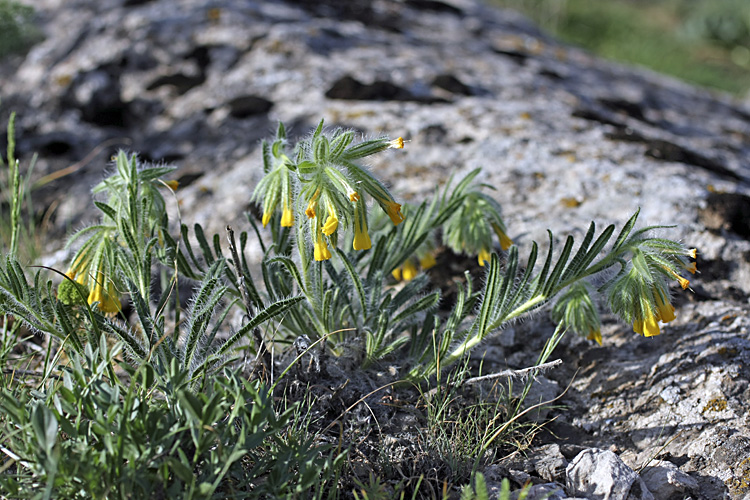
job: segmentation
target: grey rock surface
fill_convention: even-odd
[[[90,220],[90,188],[99,180],[118,147],[138,152],[144,160],[174,163],[181,185],[177,197],[183,222],[204,224],[208,233],[222,233],[226,224],[247,230],[244,212],[255,212],[248,199],[261,174],[259,143],[283,120],[294,137],[306,134],[323,117],[329,125],[350,127],[367,135],[386,134],[409,139],[406,149],[383,154],[369,165],[401,200],[418,201],[431,194],[453,174],[460,176],[482,165],[484,181],[494,187],[511,235],[524,255],[533,240],[545,243],[549,227],[560,241],[569,233],[580,239],[592,219],[602,228],[609,223],[621,224],[640,207],[640,224],[676,224],[664,233],[697,248],[699,273],[691,281],[692,293],[674,289],[678,317],[655,338],[639,338],[630,327],[604,317],[603,347],[569,335],[555,352],[566,364],[544,375],[564,391],[547,439],[570,461],[585,447],[613,449],[632,470],[657,459],[668,461],[697,481],[697,498],[741,498],[750,491],[750,303],[750,106],[643,70],[608,63],[548,37],[521,16],[468,0],[282,1],[226,0],[210,6],[198,0],[36,0],[34,4],[46,39],[24,55],[0,62],[0,118],[17,111],[18,156],[27,160],[36,152],[35,181],[73,165],[72,173],[46,183],[34,193],[39,212],[47,214],[50,242],[46,264],[64,266],[65,253],[59,251],[67,231]],[[532,363],[552,329],[543,312],[487,343],[487,369],[522,368]],[[248,258],[259,260],[260,248],[251,244]]]
[[[578,454],[568,466],[566,471],[567,477],[566,485],[569,494],[595,500],[653,500],[654,498],[639,475],[624,463],[617,455],[610,451],[591,448]]]
[[[682,499],[699,493],[699,486],[697,481],[692,477],[679,469],[676,465],[667,461],[658,460],[651,463],[641,472],[641,476],[644,482],[656,500],[673,500]]]

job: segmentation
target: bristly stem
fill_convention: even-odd
[[[9,255],[15,258],[18,254],[18,244],[20,228],[20,213],[22,201],[22,188],[18,161],[14,157],[15,142],[14,133],[15,113],[12,113],[9,120],[7,135],[7,157],[9,172],[11,216],[11,238],[9,251]]]
[[[236,245],[235,235],[231,226],[227,225],[226,228],[228,235],[228,242],[230,250],[232,263],[238,278],[238,288],[246,308],[246,319],[249,320],[255,314],[255,309],[250,298],[251,296],[248,288]],[[270,351],[267,349],[259,328],[254,328],[252,332],[257,348],[256,360],[258,360],[263,364],[265,369],[270,371],[272,361]]]

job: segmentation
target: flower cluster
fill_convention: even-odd
[[[444,242],[456,253],[464,252],[477,255],[479,265],[484,266],[490,259],[490,254],[493,247],[493,241],[496,236],[503,251],[507,250],[513,243],[507,235],[506,229],[501,216],[501,208],[499,203],[491,197],[478,189],[489,186],[480,184],[467,193],[461,206],[446,222],[443,228]]]
[[[693,274],[697,271],[696,263],[688,260],[696,258],[696,250],[687,248],[680,243],[665,239],[642,237],[640,232],[625,248],[633,254],[627,266],[607,285],[608,298],[613,311],[631,323],[635,332],[646,337],[660,335],[659,322],[667,323],[675,319],[675,308],[671,305],[669,286],[669,281],[676,280],[684,290],[689,288],[689,280],[680,275],[681,271],[686,270]]]
[[[314,259],[318,261],[328,260],[332,256],[330,246],[337,246],[339,231],[342,226],[352,227],[352,246],[354,250],[368,250],[372,245],[368,229],[367,198],[371,197],[397,226],[404,220],[400,204],[396,203],[389,191],[357,161],[363,158],[391,148],[401,149],[404,145],[403,139],[390,140],[381,138],[354,144],[354,132],[338,129],[332,132],[324,132],[322,121],[311,137],[298,143],[291,154],[287,154],[288,144],[284,127],[280,125],[273,145],[263,144],[265,175],[253,192],[253,200],[262,201],[263,213],[262,222],[265,227],[281,205],[281,227],[290,227],[294,225],[295,216],[307,218]]]
[[[72,305],[81,303],[81,295],[86,296],[86,301],[91,305],[96,304],[99,310],[105,313],[117,314],[121,309],[121,304],[117,287],[113,279],[115,275],[113,263],[115,259],[112,252],[113,232],[110,228],[99,228],[84,244],[76,254],[66,274],[67,279],[63,281],[58,289],[58,297],[61,302]]]
[[[100,201],[95,204],[101,212],[101,220],[99,224],[79,230],[71,240],[86,239],[75,255],[63,281],[58,289],[58,296],[63,303],[78,304],[83,294],[89,304],[96,304],[100,311],[112,314],[121,311],[120,290],[124,289],[121,274],[138,284],[144,296],[148,295],[151,279],[149,261],[143,261],[149,253],[147,246],[164,242],[166,223],[166,202],[159,189],[165,186],[173,191],[178,187],[177,181],[165,181],[160,178],[173,171],[173,167],[160,166],[144,168],[135,155],[127,155],[121,151],[114,158],[115,171],[93,188],[93,194],[103,194],[106,201]]]
[[[420,256],[418,255],[414,257],[407,259],[403,264],[392,271],[392,277],[398,281],[410,281],[416,277],[420,269],[425,271],[433,267],[437,264],[435,257],[434,251],[430,250],[425,252]]]

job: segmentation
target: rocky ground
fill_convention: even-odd
[[[379,159],[371,166],[402,200],[421,200],[453,175],[483,166],[484,181],[495,187],[511,235],[524,254],[533,240],[545,241],[547,227],[559,235],[582,236],[590,221],[621,224],[640,207],[642,224],[676,224],[667,233],[698,249],[698,270],[690,292],[675,290],[678,318],[650,340],[634,334],[629,326],[607,320],[601,346],[569,336],[553,355],[565,362],[540,378],[539,394],[559,398],[549,416],[554,417],[523,459],[517,456],[485,472],[491,483],[504,475],[540,484],[535,492],[556,491],[551,498],[744,498],[750,491],[750,343],[749,339],[750,241],[750,106],[646,71],[610,64],[547,37],[520,16],[466,0],[285,1],[111,0],[38,0],[33,3],[46,38],[26,54],[1,62],[2,119],[17,111],[18,156],[39,155],[33,178],[45,181],[34,194],[50,238],[47,263],[62,265],[61,245],[66,231],[87,221],[90,187],[99,180],[112,153],[120,147],[139,152],[143,159],[177,165],[182,218],[219,233],[227,223],[241,228],[252,190],[261,175],[258,145],[283,120],[294,135],[304,135],[323,117],[328,125],[409,139],[406,149]],[[492,369],[521,368],[531,364],[552,328],[542,313],[499,334],[486,345]],[[72,166],[67,176],[54,174]]]

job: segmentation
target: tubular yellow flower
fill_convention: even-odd
[[[371,248],[371,241],[368,232],[366,217],[366,210],[364,206],[364,202],[360,200],[355,204],[354,225],[355,233],[353,241],[353,250],[366,250]]]
[[[83,274],[77,274],[73,273],[70,271],[64,274],[69,278],[73,280],[82,285],[85,283],[85,275]]]
[[[359,197],[359,193],[355,191],[352,191],[348,193],[348,196],[351,202],[355,202],[359,201],[360,195]]]
[[[398,281],[401,281],[402,277],[402,269],[401,267],[397,267],[391,273],[394,279]]]
[[[339,221],[332,205],[329,204],[328,207],[329,215],[322,229],[323,234],[329,236],[333,234],[337,229]]]
[[[318,202],[318,199],[320,195],[320,188],[318,188],[315,193],[311,198],[308,203],[308,207],[306,208],[305,213],[310,220],[316,216],[316,210]]]
[[[674,315],[675,308],[670,304],[668,300],[666,302],[662,297],[661,293],[656,290],[654,294],[655,298],[657,307],[657,316],[662,322],[666,323],[675,319],[675,313]]]
[[[265,228],[270,221],[272,216],[272,212],[264,212],[263,216],[262,217],[262,224]]]
[[[416,277],[418,273],[416,266],[412,260],[410,259],[403,263],[402,277],[404,281],[410,281]]]
[[[685,269],[691,273],[691,274],[695,274],[697,271],[697,266],[695,262],[692,262],[685,266]]]
[[[98,309],[105,313],[117,313],[121,308],[121,303],[113,286],[110,283],[105,289],[103,281],[106,279],[102,273],[99,273],[99,279],[95,281],[94,286],[89,295],[87,300],[89,304],[98,303]]]
[[[398,149],[403,149],[404,147],[404,140],[401,136],[396,139],[392,140],[387,144],[389,144],[389,148]]]
[[[163,182],[173,191],[175,191],[177,190],[179,186],[179,182],[176,180],[168,180]]]
[[[294,219],[293,213],[287,202],[285,201],[283,206],[281,222],[281,227],[293,227]]]
[[[675,275],[675,277],[680,284],[683,289],[687,289],[689,286],[690,281],[678,275]]]
[[[500,227],[497,223],[492,223],[493,229],[498,237],[500,244],[502,250],[504,251],[508,249],[513,243],[513,242]]]
[[[695,248],[689,250],[687,255],[692,258],[695,259],[697,258],[697,249]]]
[[[428,270],[436,265],[436,260],[432,252],[429,252],[419,259],[420,265],[423,270]]]
[[[397,225],[404,221],[404,217],[400,210],[402,206],[394,201],[390,200],[384,200],[383,203],[384,203],[386,212],[392,221],[394,225]]]
[[[478,262],[480,266],[484,267],[486,261],[489,261],[491,257],[490,251],[486,248],[482,248],[479,253],[478,256]]]
[[[353,250],[366,250],[371,248],[371,241],[368,233],[366,225],[362,227],[358,224],[355,223],[355,234],[353,242]]]
[[[646,317],[642,320],[636,320],[633,324],[633,328],[636,333],[643,335],[647,337],[655,336],[660,334],[660,330],[657,319],[650,311],[646,311]]]
[[[689,283],[690,283],[688,279],[684,278],[675,272],[671,269],[664,267],[680,284],[682,288],[682,289],[686,289],[689,287]]]
[[[588,334],[586,338],[589,340],[592,340],[596,342],[601,346],[602,344],[602,340],[601,331],[599,330],[593,330]]]
[[[318,233],[314,247],[314,259],[317,261],[322,261],[330,259],[332,255],[327,245],[322,236],[322,233]]]

